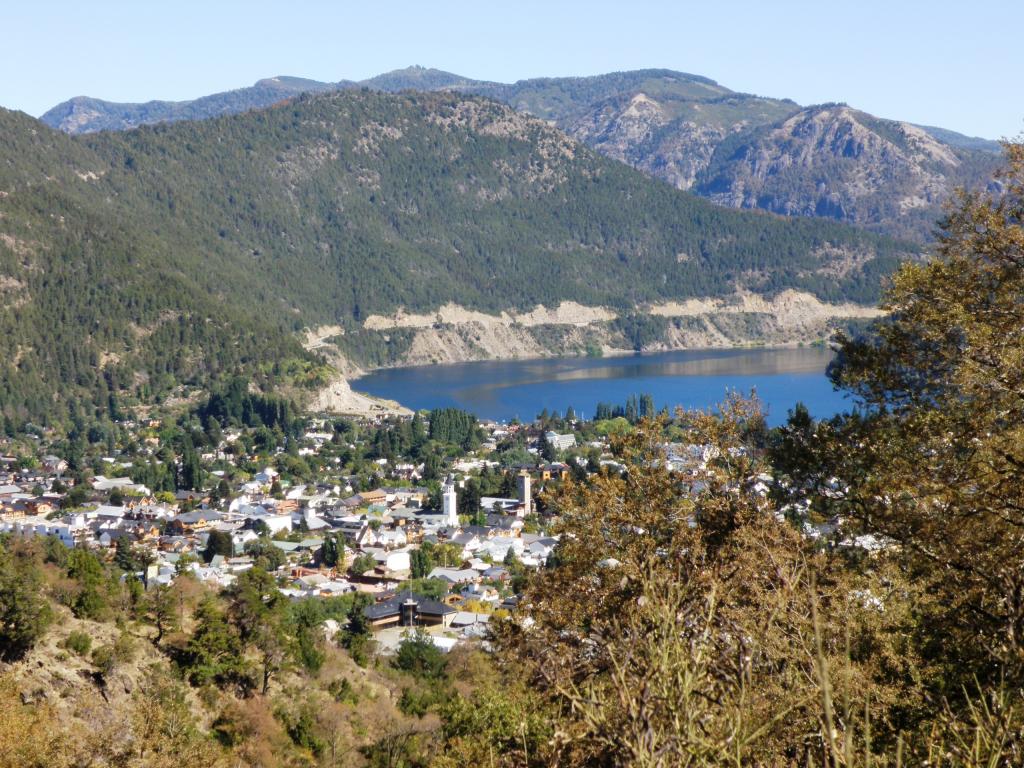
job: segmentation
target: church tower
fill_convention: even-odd
[[[528,471],[524,469],[517,475],[517,493],[518,499],[523,505],[524,515],[529,515],[532,511],[531,477]]]
[[[457,509],[457,496],[453,477],[449,474],[443,486],[442,491],[443,512],[445,524],[451,527],[457,527],[459,523]]]

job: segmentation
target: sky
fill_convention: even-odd
[[[941,127],[988,138],[1014,137],[1024,131],[1024,48],[1018,39],[1024,18],[1024,0],[861,0],[851,3],[834,0],[653,1],[461,0],[268,1],[196,0],[3,0],[1,4],[0,105],[37,116],[70,96],[87,95],[112,101],[181,100],[248,85],[263,77],[290,75],[328,81],[359,79],[414,64],[447,70],[469,77],[507,82],[539,76],[580,76],[652,66],[705,75],[736,91],[793,99],[799,103],[844,102],[879,116]]]

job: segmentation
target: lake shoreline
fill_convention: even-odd
[[[397,402],[413,410],[455,406],[475,413],[478,417],[500,421],[531,418],[544,409],[561,411],[572,404],[577,413],[593,412],[597,402],[621,405],[630,394],[651,393],[659,407],[714,407],[731,391],[757,391],[773,420],[799,401],[806,402],[815,416],[827,417],[843,409],[842,396],[834,391],[824,372],[834,353],[828,346],[775,346],[724,347],[646,352],[605,357],[563,356],[505,360],[489,360],[380,368],[359,378],[355,386],[370,396]]]
[[[423,369],[429,369],[445,366],[457,366],[483,363],[521,362],[525,363],[555,360],[618,360],[624,358],[644,358],[676,352],[691,352],[696,353],[730,351],[770,351],[800,349],[829,349],[828,344],[819,344],[797,341],[791,342],[764,344],[757,343],[691,347],[670,347],[639,351],[624,349],[612,349],[602,350],[602,354],[598,356],[583,354],[572,356],[555,352],[537,356],[498,357],[436,362],[400,363],[360,368],[357,374],[347,376],[346,380],[351,384],[384,371]]]

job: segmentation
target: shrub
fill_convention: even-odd
[[[109,645],[98,646],[93,652],[91,656],[92,662],[97,668],[101,674],[105,676],[110,674],[116,666],[116,661],[113,646]]]
[[[334,700],[340,703],[349,702],[353,704],[358,703],[359,697],[351,683],[346,677],[341,677],[333,680],[329,683],[327,689]]]
[[[92,639],[90,635],[81,631],[72,631],[62,643],[63,647],[79,655],[84,657],[88,655],[92,644]]]

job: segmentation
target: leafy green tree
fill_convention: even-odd
[[[367,554],[359,554],[353,561],[350,567],[351,572],[356,575],[360,575],[376,567],[376,562],[372,556]]]
[[[67,507],[72,509],[80,507],[88,500],[88,490],[81,484],[77,484],[68,491],[65,499]]]
[[[469,478],[466,482],[461,492],[458,496],[458,514],[472,517],[476,517],[480,511],[481,499],[481,495],[479,483],[475,478]]]
[[[190,438],[186,436],[181,461],[179,475],[179,487],[184,489],[195,490],[202,488],[203,484],[204,474],[198,454]]]
[[[180,576],[192,573],[191,566],[199,561],[194,555],[190,553],[182,553],[175,563],[175,575]]]
[[[261,681],[260,690],[265,695],[268,691],[270,682],[273,676],[283,669],[290,654],[292,639],[288,632],[286,602],[284,595],[279,591],[272,576],[261,568],[253,567],[239,575],[226,593],[228,600],[228,615],[242,642],[253,647],[258,655]]]
[[[167,631],[176,628],[177,608],[178,608],[173,589],[169,585],[157,584],[148,591],[145,602],[145,615],[157,630],[153,643],[158,645]]]
[[[215,556],[220,555],[226,557],[230,557],[234,555],[234,544],[230,533],[225,531],[215,530],[211,530],[208,535],[207,543],[203,551],[203,557],[206,562],[210,562]]]
[[[125,572],[132,573],[140,569],[140,564],[134,553],[132,545],[128,538],[122,536],[117,539],[115,545],[115,553],[114,562],[116,566]]]
[[[244,548],[245,552],[253,558],[255,567],[265,571],[275,571],[286,563],[287,559],[283,550],[273,544],[272,540],[266,537],[261,537],[257,540],[247,542]]]
[[[424,481],[435,481],[439,479],[441,473],[442,465],[441,459],[436,453],[430,452],[424,458],[424,466],[423,477]]]
[[[656,414],[654,403],[652,395],[644,393],[640,396],[638,413],[640,418],[653,418]]]
[[[358,593],[351,606],[346,625],[338,634],[337,641],[341,647],[347,650],[355,663],[365,667],[368,662],[374,646],[370,624],[364,613],[364,609],[372,602],[370,596],[364,593]]]
[[[410,553],[411,569],[411,577],[414,579],[419,579],[427,576],[434,566],[432,559],[429,554],[422,547]]]
[[[895,564],[933,597],[921,604],[921,643],[944,669],[934,682],[935,694],[953,697],[976,686],[1024,685],[1024,550],[1018,544],[1024,524],[1024,355],[1019,333],[1024,324],[1024,259],[1024,144],[1006,145],[1008,163],[992,192],[962,194],[942,226],[936,259],[902,266],[881,306],[888,312],[865,336],[843,337],[831,375],[834,381],[860,400],[858,411],[811,429],[802,418],[785,435],[796,446],[804,465],[789,468],[792,486],[809,489],[817,511],[824,515],[844,515],[851,535],[864,534],[882,545],[882,560],[892,550]]]
[[[295,633],[295,655],[297,660],[307,672],[313,675],[318,674],[325,660],[323,623],[326,617],[320,600],[316,598],[309,598],[292,603],[289,608],[288,620]]]
[[[437,680],[444,678],[447,664],[444,653],[434,644],[430,636],[420,628],[413,633],[407,636],[400,643],[393,662],[394,666],[418,678]]]
[[[340,535],[330,534],[326,534],[318,555],[321,563],[327,567],[332,568],[336,567],[339,563],[343,563],[345,559],[345,545],[344,540]]]
[[[558,460],[558,452],[553,443],[542,437],[540,448],[540,455],[546,462],[554,462]]]
[[[679,425],[688,443],[715,446],[714,456],[695,476],[675,474],[664,460],[664,425],[648,421],[613,445],[618,459],[628,466],[624,474],[597,475],[583,489],[568,484],[553,502],[560,512],[556,531],[562,533],[555,562],[531,579],[524,592],[531,622],[528,627],[519,619],[493,621],[496,653],[512,675],[528,681],[559,712],[552,727],[572,734],[572,765],[718,765],[726,752],[738,764],[768,764],[780,754],[832,755],[821,712],[824,695],[870,717],[874,749],[895,749],[899,730],[881,723],[905,722],[901,703],[917,689],[914,677],[921,667],[913,649],[897,637],[909,630],[907,582],[898,579],[886,593],[877,574],[849,569],[845,558],[820,548],[779,517],[755,486],[767,466],[746,440],[747,424],[759,418],[755,402],[734,400],[722,406],[722,415],[681,414]],[[886,595],[883,611],[850,597],[863,592]],[[884,658],[896,652],[910,674],[893,676]],[[863,747],[861,732],[833,721],[840,734]],[[819,746],[808,747],[807,733],[819,733]],[[779,706],[788,707],[786,717],[778,718]]]

